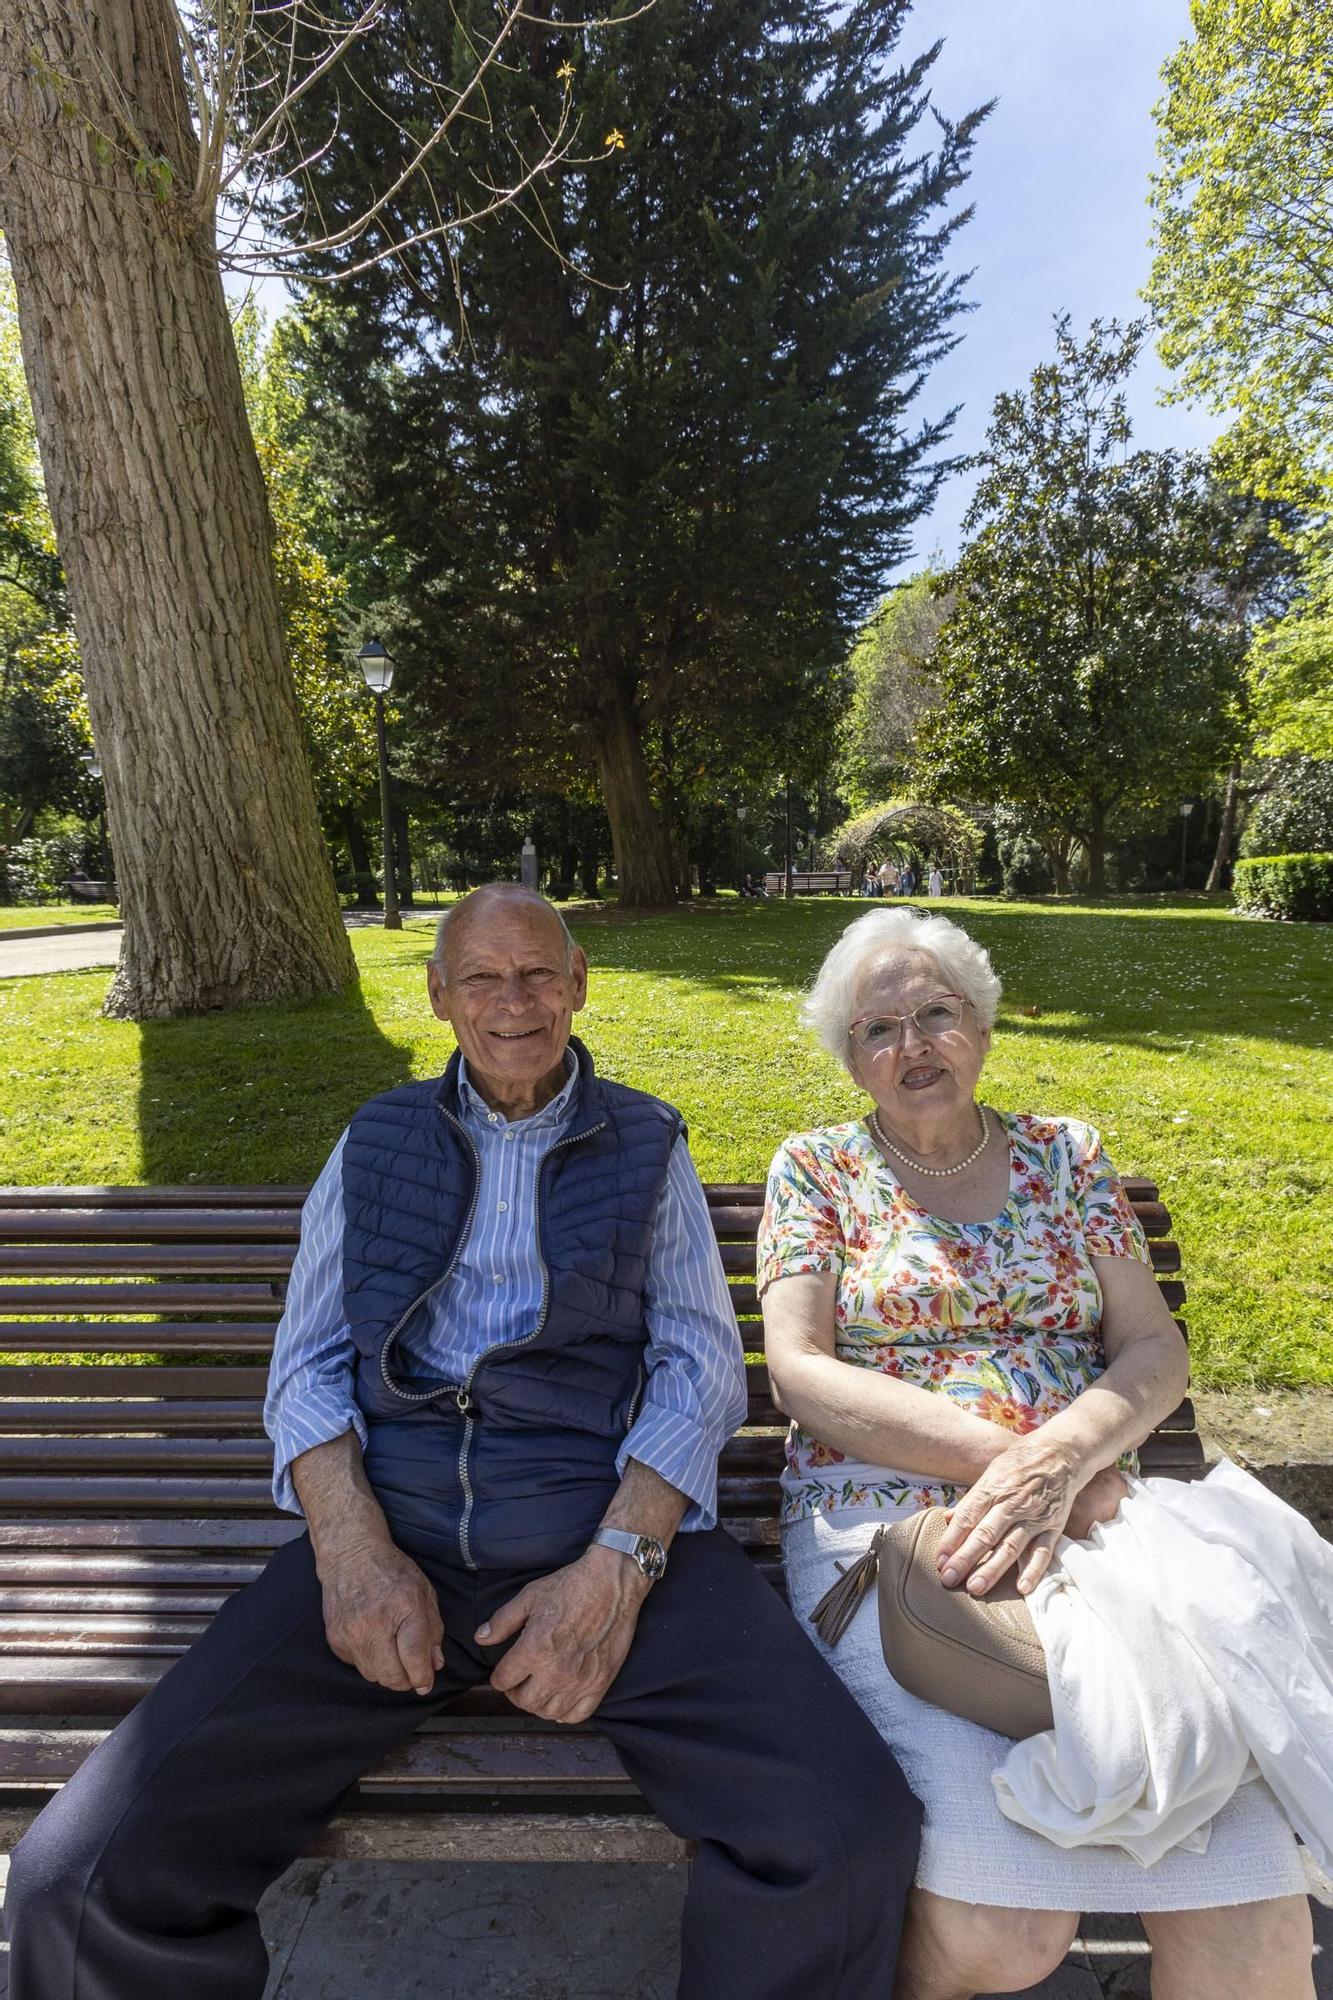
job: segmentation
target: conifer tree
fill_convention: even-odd
[[[319,407],[337,401],[341,485],[407,562],[398,650],[403,703],[478,774],[549,787],[570,771],[596,769],[610,820],[622,900],[643,905],[670,900],[683,879],[679,832],[689,802],[722,794],[738,769],[800,772],[827,754],[835,716],[828,695],[846,644],[937,485],[949,420],[917,422],[910,407],[929,366],[955,342],[962,280],[948,271],[965,170],[981,113],[934,124],[926,86],[935,50],[899,61],[907,2],[847,7],[799,0],[659,0],[632,28],[515,36],[489,85],[488,116],[506,130],[554,126],[572,96],[588,160],[477,226],[454,258],[439,235],[349,278],[318,318]],[[358,88],[341,92],[344,144],[312,161],[306,195],[325,217],[353,211],[432,112],[422,77],[442,74],[486,9],[418,0],[348,60]],[[466,135],[385,214],[385,231],[402,244],[475,192]],[[330,108],[312,91],[298,108],[314,135]]]

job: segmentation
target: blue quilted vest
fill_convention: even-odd
[[[457,1054],[441,1079],[393,1090],[367,1103],[352,1117],[342,1157],[344,1313],[358,1353],[356,1398],[373,1431],[367,1470],[406,1496],[415,1482],[434,1496],[435,1512],[462,1511],[459,1540],[468,1561],[474,1487],[511,1485],[526,1457],[535,1455],[527,1483],[554,1457],[569,1469],[592,1468],[604,1487],[642,1391],[647,1333],[644,1292],[657,1212],[672,1148],[684,1128],[679,1112],[647,1094],[597,1078],[587,1048],[572,1039],[581,1081],[575,1120],[542,1161],[537,1181],[539,1246],[547,1274],[546,1304],[530,1334],[486,1351],[463,1384],[424,1380],[401,1373],[401,1354],[432,1309],[432,1296],[445,1286],[471,1221],[479,1177],[479,1155],[459,1116]],[[456,1457],[460,1486],[446,1489],[439,1465]]]

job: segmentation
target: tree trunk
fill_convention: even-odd
[[[588,850],[583,853],[580,862],[581,889],[583,897],[596,900],[600,894],[600,857],[596,850]]]
[[[184,93],[174,14],[162,0],[8,0],[0,13],[0,216],[15,277],[22,344],[46,483],[75,620],[93,728],[103,768],[126,938],[105,1011],[124,1018],[146,1018],[335,991],[354,976],[304,752],[271,561],[272,522],[249,430],[210,220],[199,221],[185,203],[198,152]],[[97,160],[86,123],[117,134],[117,95],[151,153],[172,163],[173,192],[136,184],[132,159]],[[74,116],[32,78],[32,51],[73,82]],[[97,52],[105,82],[80,47],[81,34]]]
[[[620,904],[631,907],[661,906],[675,901],[675,882],[671,840],[652,802],[640,733],[628,695],[618,686],[608,694],[601,711],[597,751],[600,782],[611,830]]]
[[[1230,859],[1230,852],[1235,830],[1239,799],[1241,766],[1237,759],[1229,767],[1225,796],[1215,851],[1205,886],[1205,892],[1215,892],[1223,886],[1222,878]]]
[[[380,900],[374,867],[365,830],[356,812],[351,806],[344,805],[339,808],[339,816],[348,847],[356,884],[356,900],[359,907],[379,908]]]

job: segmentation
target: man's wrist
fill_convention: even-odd
[[[635,1530],[604,1524],[597,1530],[589,1549],[603,1551],[629,1565],[649,1586],[665,1573],[667,1558],[665,1544],[655,1536]]]

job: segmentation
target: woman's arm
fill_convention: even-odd
[[[1103,1293],[1102,1338],[1108,1366],[1100,1378],[983,1474],[957,1507],[940,1547],[941,1573],[947,1585],[964,1583],[971,1594],[981,1595],[1017,1562],[1019,1591],[1029,1591],[1047,1568],[1078,1492],[1125,1450],[1138,1445],[1179,1402],[1188,1384],[1188,1355],[1149,1266],[1134,1257],[1097,1257],[1092,1259]]]
[[[1014,1447],[1014,1435],[967,1413],[942,1395],[838,1359],[835,1354],[834,1307],[837,1278],[831,1272],[792,1275],[770,1281],[762,1297],[766,1355],[774,1398],[781,1412],[792,1417],[815,1438],[859,1461],[971,1487],[997,1456]]]

